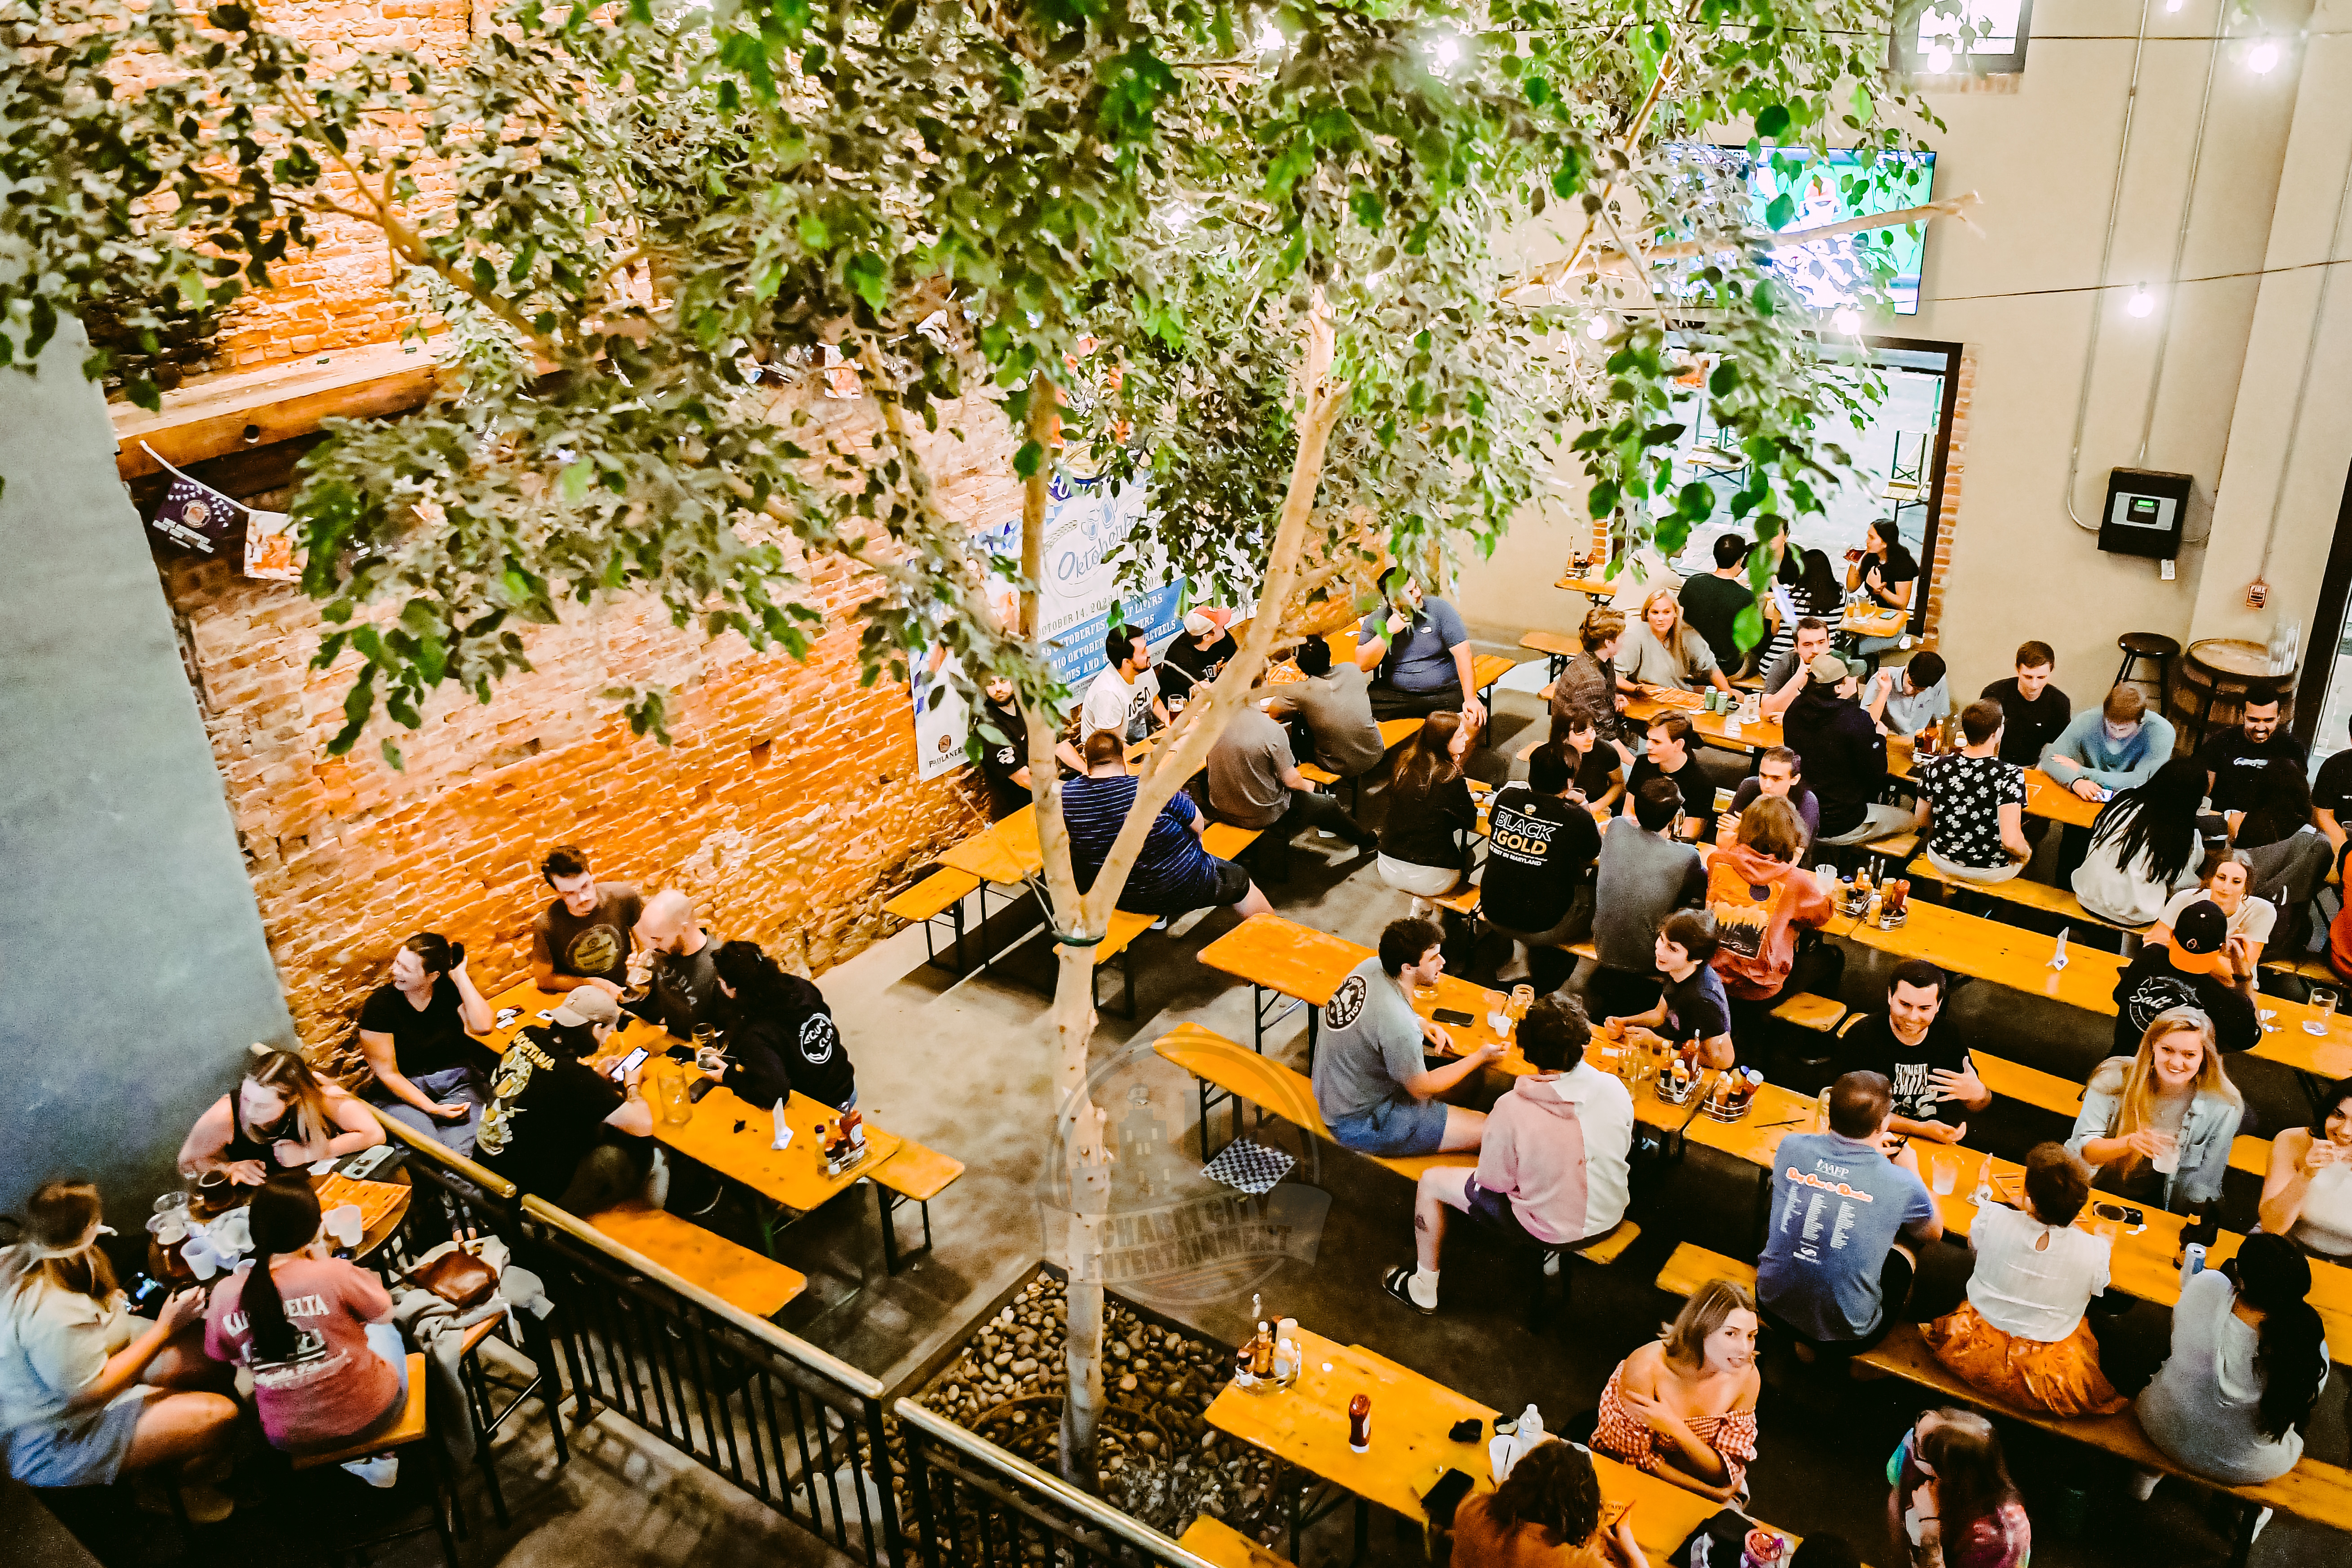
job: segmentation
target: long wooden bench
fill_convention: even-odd
[[[1178,1544],[1205,1561],[1223,1568],[1295,1568],[1290,1560],[1273,1552],[1221,1521],[1202,1513],[1179,1539]]]
[[[805,1290],[808,1281],[802,1273],[664,1211],[638,1205],[625,1205],[585,1217],[587,1225],[754,1317],[770,1318]]]
[[[1908,865],[1906,875],[1936,883],[1949,892],[1967,893],[2060,917],[2069,924],[2095,926],[2109,930],[2125,931],[2140,929],[2117,924],[2089,912],[2071,891],[2020,875],[1997,882],[1983,883],[1950,876],[1938,869],[1924,854]]]
[[[2068,1079],[1971,1048],[1970,1054],[1981,1082],[1997,1096],[2017,1100],[2071,1120],[2081,1114],[2083,1088]],[[2232,1141],[2230,1167],[2261,1177],[2268,1176],[2271,1145],[2267,1140],[2252,1135],[2240,1135]]]
[[[1927,1389],[1942,1397],[2063,1436],[2116,1457],[2135,1468],[2179,1478],[2257,1507],[2275,1509],[2341,1531],[2352,1531],[2352,1471],[2307,1458],[2284,1478],[2256,1486],[2225,1487],[2184,1469],[2152,1445],[2129,1410],[2108,1416],[2062,1417],[2011,1406],[1974,1387],[1942,1365],[1925,1343],[1916,1324],[1898,1324],[1878,1346],[1855,1357],[1856,1361]],[[1753,1289],[1757,1272],[1752,1265],[1685,1243],[1678,1246],[1657,1279],[1659,1289],[1685,1299],[1712,1279],[1728,1279]],[[2242,1565],[2251,1537],[2250,1528],[2242,1524],[2232,1562]]]
[[[940,869],[884,903],[882,911],[903,921],[924,927],[928,963],[940,967],[940,955],[934,942],[935,921],[946,915],[951,921],[954,970],[959,973],[964,968],[964,927],[962,900],[968,895],[987,886],[980,877],[952,868]],[[981,918],[986,920],[984,892]]]
[[[1571,634],[1533,628],[1522,636],[1518,646],[1546,656],[1548,678],[1554,682],[1559,678],[1568,661],[1583,651],[1580,637]]]
[[[876,1190],[887,1271],[895,1276],[903,1259],[930,1252],[933,1241],[928,1204],[961,1177],[965,1168],[963,1162],[901,1136],[899,1148],[876,1170],[871,1179]],[[895,1213],[903,1203],[918,1204],[921,1214],[924,1240],[920,1247],[901,1251],[897,1241]]]

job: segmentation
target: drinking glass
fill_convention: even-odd
[[[2169,1175],[2177,1173],[2179,1159],[2179,1142],[2177,1133],[2159,1131],[2155,1134],[2159,1143],[2159,1150],[2151,1162],[2152,1168],[2158,1173]]]
[[[1833,899],[1837,897],[1840,888],[1840,878],[1836,864],[1830,862],[1821,862],[1814,868],[1814,874],[1818,884],[1824,894]]]
[[[1418,1004],[1423,1005],[1434,1005],[1439,994],[1438,986],[1433,983],[1428,984],[1416,984],[1412,989],[1413,999]]]
[[[1939,1153],[1932,1156],[1932,1191],[1938,1195],[1948,1195],[1955,1192],[1958,1177],[1958,1161],[1948,1154]]]
[[[1719,816],[1727,813],[1731,809],[1733,802],[1733,791],[1719,786],[1714,791],[1714,814]]]
[[[1529,984],[1520,984],[1514,986],[1510,994],[1509,1010],[1514,1021],[1523,1020],[1530,1010],[1535,998],[1534,987]]]
[[[2321,1037],[2327,1033],[2338,1001],[2338,994],[2334,990],[2314,987],[2309,994],[2309,1003],[2315,1016],[2305,1022],[2304,1027],[2307,1033]]]

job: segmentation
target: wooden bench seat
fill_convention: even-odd
[[[1324,788],[1334,786],[1341,781],[1340,775],[1332,773],[1313,763],[1301,763],[1297,765],[1298,773],[1312,784]]]
[[[2110,930],[2132,930],[2090,913],[2071,891],[2020,875],[2000,882],[1981,883],[1946,875],[1923,854],[1908,865],[1906,874],[1916,879],[1932,881],[1948,890],[1962,892],[2058,916],[2071,924],[2095,926]]]
[[[2263,969],[2296,976],[2311,983],[2333,988],[2342,986],[2345,983],[2326,960],[2315,953],[2284,954],[2276,956],[2265,956],[2259,966]]]
[[[1104,939],[1092,949],[1093,973],[1098,975],[1105,965],[1117,959],[1119,965],[1124,989],[1124,1016],[1132,1019],[1135,1014],[1134,981],[1129,947],[1137,938],[1150,929],[1159,917],[1144,912],[1114,910]],[[1212,825],[1209,831],[1213,834],[1222,825]],[[1203,844],[1208,843],[1208,835],[1203,834]]]
[[[1261,837],[1265,830],[1241,827],[1225,822],[1210,821],[1202,836],[1202,847],[1208,854],[1228,860],[1235,859]]]
[[[2068,1079],[1973,1049],[1970,1053],[1980,1079],[1995,1095],[2019,1100],[2071,1120],[2081,1114],[2083,1088]],[[2232,1141],[2230,1167],[2261,1177],[2266,1177],[2270,1161],[2270,1143],[2265,1138],[2242,1134]]]
[[[1533,628],[1522,636],[1518,646],[1546,656],[1548,667],[1547,674],[1555,682],[1562,672],[1568,660],[1583,651],[1580,637],[1573,634]]]
[[[1424,719],[1418,717],[1404,717],[1380,721],[1379,728],[1384,749],[1391,751],[1410,739],[1423,728]]]
[[[1837,1030],[1847,1016],[1848,1010],[1842,1002],[1808,994],[1798,994],[1784,1000],[1771,1010],[1771,1016],[1794,1026],[1816,1033],[1828,1034]]]
[[[934,939],[935,922],[943,915],[950,918],[956,971],[962,970],[964,929],[962,900],[966,896],[985,887],[981,878],[962,870],[950,868],[940,869],[884,903],[883,912],[924,928],[928,963],[940,965],[940,952]],[[984,893],[981,918],[986,919]]]
[[[2135,1468],[2173,1476],[2261,1507],[2272,1508],[2342,1531],[2352,1531],[2352,1470],[2306,1458],[2284,1477],[2255,1486],[2228,1487],[2201,1478],[2178,1465],[2152,1445],[2129,1410],[2107,1416],[2066,1417],[2010,1406],[1968,1384],[1937,1360],[1914,1324],[1899,1324],[1879,1346],[1853,1359],[1927,1389],[1943,1397],[2033,1426],[2116,1456]],[[1756,1274],[1754,1266],[1686,1243],[1679,1245],[1656,1279],[1659,1289],[1686,1298],[1713,1279],[1729,1279],[1753,1289]],[[2242,1531],[2235,1562],[2243,1562],[2245,1540]]]
[[[1178,1543],[1196,1556],[1221,1568],[1295,1568],[1290,1561],[1264,1547],[1223,1522],[1202,1513],[1180,1537]]]
[[[808,1281],[803,1274],[665,1211],[632,1205],[586,1216],[586,1223],[616,1242],[756,1318],[769,1319],[805,1290]]]
[[[870,1177],[875,1186],[882,1231],[887,1272],[896,1275],[903,1258],[929,1252],[933,1245],[928,1203],[960,1178],[965,1168],[962,1161],[919,1144],[901,1134],[899,1147]],[[917,1203],[922,1215],[924,1241],[920,1247],[899,1251],[894,1215],[899,1205],[908,1202]]]
[[[1472,691],[1491,709],[1491,689],[1494,684],[1516,668],[1518,661],[1507,655],[1483,654],[1474,655],[1472,662]]]

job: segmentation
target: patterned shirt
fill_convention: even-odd
[[[1921,762],[1915,779],[1933,807],[1928,847],[1937,855],[1958,865],[1982,869],[1994,869],[2009,863],[2000,838],[2000,808],[2006,804],[2022,807],[2027,798],[2021,768],[1994,757],[1977,757],[1951,752]]]
[[[1625,1364],[1621,1362],[1611,1376],[1601,1396],[1592,1447],[1653,1475],[1660,1474],[1662,1458],[1670,1452],[1679,1457],[1680,1449],[1622,1403],[1621,1384]],[[1758,1426],[1756,1411],[1749,1409],[1686,1420],[1693,1436],[1715,1451],[1725,1466],[1727,1483],[1736,1497],[1746,1494],[1746,1468],[1757,1455]]]

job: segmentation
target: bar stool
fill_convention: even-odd
[[[2136,679],[2132,672],[2138,662],[2148,661],[2156,662],[2159,671],[2156,679],[2157,706],[2160,710],[2168,691],[2170,663],[2180,653],[2180,645],[2173,638],[2150,632],[2128,632],[2118,637],[2118,645],[2123,656],[2114,685],[2120,685]]]
[[[407,1398],[401,1418],[389,1432],[335,1451],[296,1456],[291,1468],[298,1473],[341,1464],[389,1449],[416,1448],[431,1479],[432,1524],[408,1527],[341,1545],[341,1552],[355,1554],[363,1549],[433,1530],[439,1535],[446,1568],[458,1568],[451,1519],[457,1502],[427,1416],[425,1356],[413,1352],[407,1357]]]

